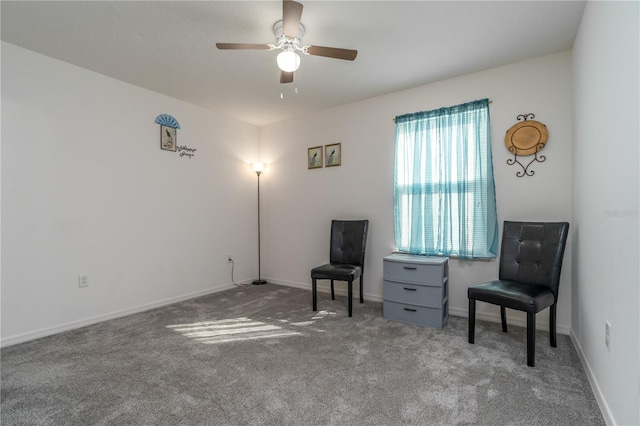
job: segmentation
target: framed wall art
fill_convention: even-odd
[[[341,166],[341,143],[334,143],[336,144],[325,145],[325,167],[337,166]]]
[[[161,125],[161,149],[166,150],[172,151],[176,151],[177,145],[177,134],[176,129],[165,125]]]
[[[308,148],[308,169],[323,168],[323,153],[322,146]]]
[[[180,126],[177,120],[172,116],[168,114],[161,114],[156,117],[154,122],[160,125],[160,139],[161,149],[176,152],[177,148],[177,129],[180,129]]]

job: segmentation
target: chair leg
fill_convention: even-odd
[[[317,287],[316,278],[312,278],[312,307],[313,311],[317,311]]]
[[[361,274],[360,279],[360,288],[359,292],[360,296],[360,303],[364,303],[363,294],[363,277]]]
[[[503,306],[500,307],[501,311],[501,316],[502,330],[503,332],[507,332],[508,331],[507,329],[506,312],[506,308]]]
[[[534,367],[535,351],[535,313],[527,313],[527,365],[530,367]]]
[[[476,303],[475,299],[469,299],[469,311],[468,315],[469,315],[468,321],[469,319],[468,327],[469,325],[468,336],[468,341],[470,344],[474,344],[475,326],[475,313]]]
[[[557,348],[556,331],[556,305],[555,303],[550,306],[550,317],[549,321],[550,333],[550,346],[555,348],[556,346]]]
[[[348,281],[348,316],[351,317],[352,317],[352,312],[353,302],[352,298],[353,294],[353,285],[352,281]]]
[[[335,300],[334,285],[334,280],[331,280],[331,294],[332,300]]]

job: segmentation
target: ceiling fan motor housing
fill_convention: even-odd
[[[276,39],[277,45],[276,47],[285,50],[302,50],[301,46],[300,48],[301,41],[304,35],[305,29],[304,25],[300,23],[297,37],[293,38],[290,38],[285,35],[283,29],[283,20],[278,20],[273,26],[273,31]]]

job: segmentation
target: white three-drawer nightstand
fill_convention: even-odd
[[[383,258],[383,277],[384,281],[383,296],[383,318],[429,327],[442,328],[448,319],[448,258],[418,256],[399,254],[393,254]]]

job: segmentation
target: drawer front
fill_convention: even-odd
[[[445,295],[445,286],[429,286],[395,282],[385,280],[383,290],[383,298],[390,301],[428,307],[441,308],[444,302]]]
[[[442,285],[445,275],[445,264],[429,264],[407,263],[388,261],[384,261],[383,266],[383,276],[384,280],[421,284]]]
[[[383,302],[383,317],[387,319],[423,326],[435,328],[442,328],[448,318],[447,310],[442,308],[434,308],[424,307],[387,301]]]

